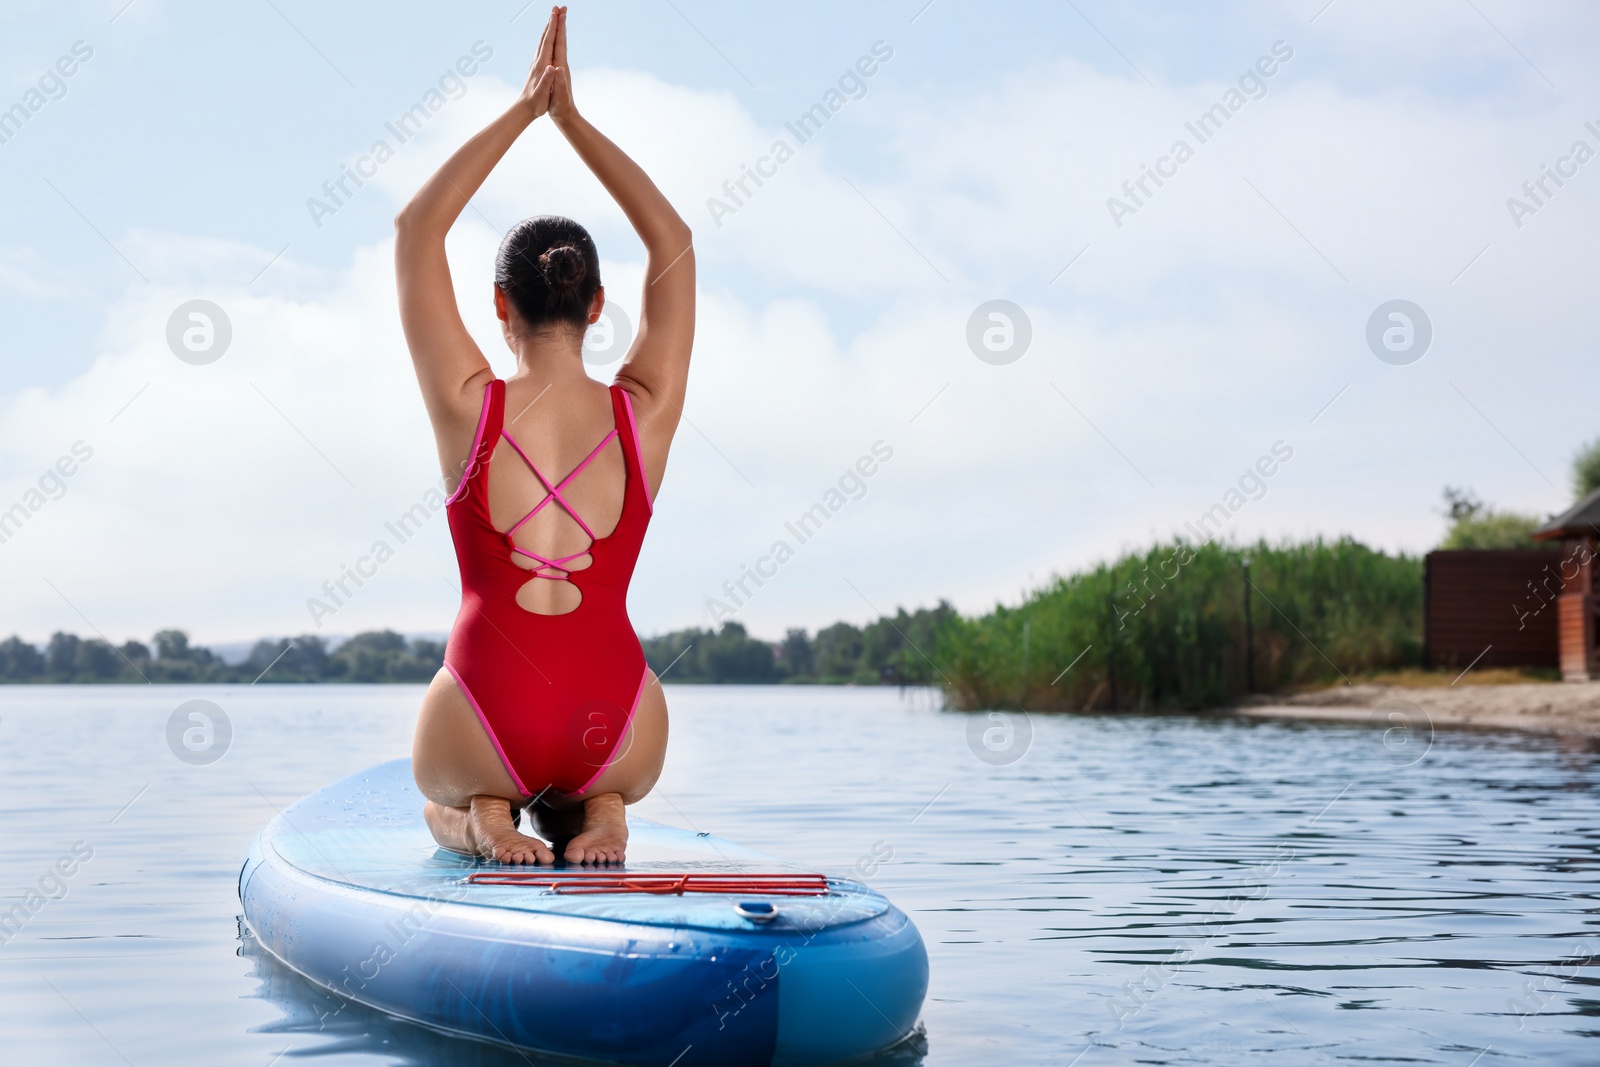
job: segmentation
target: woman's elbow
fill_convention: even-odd
[[[675,216],[672,220],[662,226],[656,239],[659,251],[665,252],[670,256],[677,256],[692,247],[692,230],[680,217]]]
[[[394,219],[396,233],[415,235],[427,232],[432,221],[429,214],[436,214],[427,210],[426,205],[420,205],[414,198],[399,210]]]

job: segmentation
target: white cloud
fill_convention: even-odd
[[[760,634],[949,597],[977,609],[1050,575],[1174,531],[1207,507],[1280,438],[1296,456],[1235,522],[1239,536],[1353,533],[1384,545],[1425,549],[1441,532],[1434,508],[1442,484],[1469,484],[1499,505],[1551,511],[1565,502],[1566,457],[1590,431],[1569,400],[1595,390],[1588,285],[1600,171],[1584,172],[1521,231],[1510,225],[1503,199],[1581,131],[1582,115],[1562,109],[1503,115],[1406,90],[1355,92],[1327,81],[1302,53],[1119,231],[1104,204],[1231,82],[1157,91],[1068,62],[1016,72],[984,91],[937,99],[878,84],[794,159],[719,230],[702,205],[774,136],[731,98],[624,71],[594,71],[579,81],[580,102],[666,189],[696,229],[701,272],[700,322],[690,400],[631,601],[641,631],[709,621],[703,605],[880,438],[895,456],[740,615]],[[0,403],[1,508],[80,437],[96,455],[0,552],[9,623],[32,635],[84,626],[43,577],[114,638],[179,624],[210,641],[308,629],[306,602],[435,479],[433,448],[396,319],[389,245],[366,246],[333,275],[284,259],[250,285],[273,251],[177,235],[135,234],[128,251],[150,276],[108,309],[99,360],[65,386],[19,392]],[[497,226],[539,211],[572,214],[597,230],[611,294],[634,315],[643,264],[619,213],[547,126],[540,126],[477,199]],[[449,538],[441,516],[329,623],[329,630],[446,628],[455,610]],[[510,87],[483,76],[380,173],[372,193],[399,205],[444,155],[509,99]],[[457,289],[469,326],[502,375],[512,369],[487,303],[496,233],[470,211],[450,241]],[[1410,368],[1379,364],[1361,339],[1367,314],[1394,295],[1419,301],[1436,322],[1434,350]],[[996,295],[1024,304],[1034,324],[1033,349],[1010,367],[979,363],[963,339],[971,309]],[[180,364],[163,341],[171,309],[198,295],[217,301],[233,319],[233,349],[210,367]],[[883,133],[881,153],[860,160],[848,152],[869,129]],[[1091,249],[1056,283],[1049,280],[1087,242]]]
[[[36,299],[56,299],[67,295],[72,291],[65,278],[43,262],[36,250],[26,247],[0,247],[0,285],[11,289],[24,296]]]

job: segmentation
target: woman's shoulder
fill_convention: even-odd
[[[450,399],[448,417],[451,423],[458,426],[464,423],[477,424],[487,415],[496,392],[496,384],[502,384],[490,369],[486,369],[470,377]]]
[[[655,394],[623,371],[619,371],[610,388],[613,393],[621,396],[629,410],[635,413],[636,418],[643,420],[647,414],[653,414],[659,399]]]

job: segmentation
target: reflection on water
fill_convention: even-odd
[[[255,995],[281,1011],[281,1018],[250,1027],[252,1033],[294,1036],[302,1040],[282,1042],[284,1048],[292,1048],[296,1057],[318,1058],[358,1056],[407,1067],[449,1063],[465,1067],[510,1067],[529,1064],[557,1064],[564,1061],[441,1034],[403,1021],[337,995],[307,980],[278,961],[259,944],[241,919],[238,926],[239,955],[252,964],[245,976],[259,982]]]
[[[862,875],[913,915],[929,947],[932,976],[923,1037],[880,1063],[947,1065],[1159,1063],[1177,1065],[1376,1063],[1560,1065],[1600,1063],[1599,754],[1585,741],[1444,731],[1397,759],[1391,725],[1324,725],[1185,716],[1034,716],[1027,723],[940,711],[928,695],[857,689],[668,687],[674,722],[667,772],[639,814],[713,833],[836,873]],[[336,777],[409,751],[418,687],[0,688],[0,916],[25,903],[23,920],[0,932],[0,1028],[7,1062],[266,1066],[308,1056],[324,1067],[388,1064],[493,1065],[555,1062],[407,1025],[312,986],[263,954],[239,928],[236,877],[249,839],[278,809]],[[233,740],[224,758],[205,766],[177,759],[165,738],[172,711],[187,699],[211,699],[229,715]],[[67,877],[45,881],[57,861],[85,853]]]

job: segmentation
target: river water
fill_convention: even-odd
[[[1508,734],[1411,731],[1197,716],[984,716],[942,711],[935,694],[887,689],[668,686],[673,738],[661,787],[635,810],[842,874],[862,874],[912,916],[928,944],[933,975],[920,1033],[881,1063],[944,1065],[1264,1064],[1592,1064],[1600,1062],[1600,934],[1596,909],[1600,750],[1582,743]],[[431,1033],[350,1004],[330,1012],[328,997],[262,954],[240,924],[235,879],[250,838],[279,809],[333,779],[408,752],[420,687],[15,687],[0,689],[0,905],[45,901],[0,948],[0,1060],[20,1064],[242,1065],[527,1064],[538,1058]],[[199,697],[224,707],[233,728],[214,763],[179,760],[166,736],[174,708]]]

